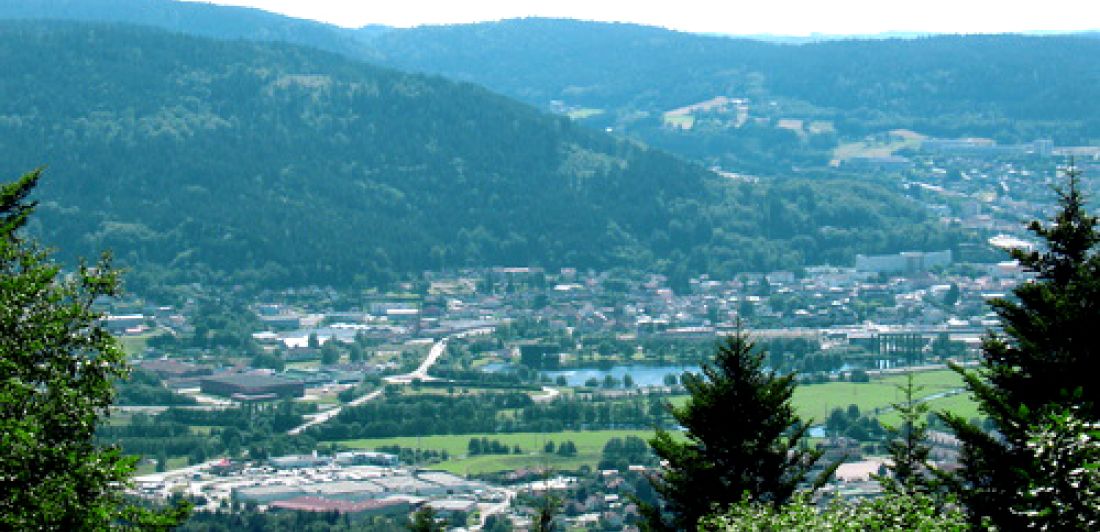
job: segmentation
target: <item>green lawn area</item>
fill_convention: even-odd
[[[904,398],[897,386],[905,383],[906,376],[898,374],[885,377],[875,377],[868,383],[834,382],[798,386],[795,391],[793,403],[799,415],[816,423],[824,422],[830,411],[836,408],[846,409],[850,404],[856,404],[862,413],[871,414],[877,409],[884,410]],[[915,372],[915,384],[924,388],[917,393],[917,397],[924,397],[964,387],[961,378],[950,369]],[[965,393],[933,400],[929,402],[931,410],[947,410],[958,412],[968,418],[978,415],[976,406]],[[679,405],[686,401],[686,396],[673,397],[672,403]],[[891,422],[897,419],[886,414],[882,421]]]
[[[185,457],[171,457],[167,459],[166,468],[168,470],[180,469],[188,466],[188,459]],[[142,460],[135,469],[135,475],[142,475],[151,474],[156,472],[156,467],[155,463],[148,463]]]
[[[146,333],[138,335],[133,335],[117,336],[125,353],[130,356],[135,356],[143,353],[150,339],[166,333],[162,330],[153,330]]]
[[[871,413],[876,409],[886,409],[893,403],[903,400],[903,394],[897,387],[905,382],[905,375],[892,375],[884,378],[873,379],[867,383],[835,382],[799,386],[795,391],[793,402],[800,416],[819,422],[824,421],[832,409],[839,408],[846,408],[851,404],[857,404],[863,413]],[[923,386],[916,396],[923,397],[962,387],[962,379],[952,371],[947,369],[915,373],[915,382],[918,387]]]
[[[542,433],[480,434],[343,440],[334,442],[351,449],[374,449],[381,446],[396,446],[441,451],[446,450],[451,456],[450,460],[430,467],[463,475],[531,467],[549,467],[562,470],[572,470],[584,465],[596,467],[602,450],[607,441],[615,437],[635,436],[647,439],[653,435],[651,430],[607,430],[601,431]],[[857,404],[861,411],[868,414],[890,408],[890,404],[902,401],[902,393],[897,387],[905,382],[906,375],[895,374],[883,377],[875,377],[868,383],[835,382],[798,386],[795,391],[794,405],[801,416],[819,423],[826,419],[829,411],[835,408],[847,408],[849,404]],[[924,388],[917,393],[919,398],[963,388],[961,378],[951,370],[940,369],[914,373],[916,385]],[[978,415],[976,406],[967,394],[957,394],[928,401],[932,411],[949,410],[970,418]],[[484,437],[512,447],[518,445],[523,454],[466,456],[470,439]],[[567,440],[573,441],[579,451],[576,457],[564,457],[542,452],[545,441],[559,444]],[[885,422],[896,422],[896,416],[888,413],[881,418]],[[683,404],[687,396],[672,397],[672,403]]]
[[[617,437],[636,436],[645,439],[652,437],[652,430],[606,430],[601,431],[542,433],[516,433],[453,435],[346,440],[335,442],[352,449],[373,449],[380,446],[398,445],[402,447],[441,451],[445,450],[451,455],[451,459],[431,467],[463,475],[515,469],[525,467],[549,467],[565,470],[574,470],[586,464],[593,468],[597,465],[603,448],[610,439]],[[498,441],[510,447],[517,445],[521,448],[523,454],[466,456],[470,439],[482,437]],[[576,445],[578,453],[572,458],[542,452],[545,442],[552,441],[557,445],[568,440]]]

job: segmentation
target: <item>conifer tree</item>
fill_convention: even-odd
[[[1086,213],[1077,170],[1070,164],[1065,187],[1057,189],[1060,208],[1049,225],[1034,221],[1028,229],[1042,239],[1043,249],[1034,251],[1014,250],[1011,255],[1035,278],[1016,287],[1012,298],[994,300],[990,304],[1002,323],[1002,333],[990,333],[983,342],[979,370],[970,372],[955,366],[978,403],[982,413],[990,418],[996,430],[991,434],[953,414],[940,414],[963,443],[961,458],[964,466],[955,486],[975,525],[984,521],[1006,531],[1029,527],[1029,518],[1021,511],[1022,495],[1042,474],[1027,447],[1030,434],[1051,412],[1072,409],[1086,422],[1100,421],[1100,387],[1093,382],[1100,371],[1100,256],[1095,249],[1100,237],[1096,229],[1097,219]]]
[[[186,516],[185,506],[161,515],[126,503],[122,493],[133,471],[135,459],[124,457],[117,448],[98,446],[94,440],[96,422],[107,413],[114,397],[113,382],[127,374],[124,354],[116,339],[108,333],[92,303],[99,297],[116,295],[120,277],[106,256],[93,267],[82,264],[74,274],[64,275],[43,249],[20,233],[36,207],[28,198],[41,174],[35,170],[12,183],[0,185],[0,530],[99,530],[117,527],[164,529]]]
[[[788,500],[819,458],[821,453],[800,447],[808,427],[793,410],[791,400],[795,386],[794,374],[778,375],[764,368],[765,353],[739,332],[719,344],[714,362],[705,364],[700,375],[689,375],[683,383],[690,396],[683,406],[670,408],[671,414],[686,431],[686,440],[674,437],[667,431],[658,428],[650,444],[659,458],[667,464],[652,481],[663,502],[663,508],[644,508],[650,529],[695,529],[700,517],[712,513],[714,505],[725,506],[740,502],[747,496],[749,500],[780,504]],[[829,469],[823,479],[833,472]]]
[[[915,395],[923,388],[915,385],[913,373],[906,374],[906,384],[897,386],[903,394],[903,400],[892,405],[901,418],[897,427],[887,427],[889,438],[886,445],[892,462],[886,467],[891,476],[884,476],[878,479],[888,491],[911,494],[916,492],[929,493],[933,491],[934,482],[929,463],[931,448],[928,442],[928,428],[925,419],[929,408],[927,404],[918,400]]]

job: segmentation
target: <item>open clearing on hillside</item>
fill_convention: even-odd
[[[926,137],[918,133],[907,130],[894,130],[884,135],[878,135],[854,142],[842,143],[834,150],[833,159],[841,161],[859,157],[884,157],[889,156],[900,150],[909,148],[913,149],[918,148]]]

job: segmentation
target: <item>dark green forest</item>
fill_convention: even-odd
[[[646,26],[549,19],[521,19],[491,23],[425,27],[385,32],[368,41],[388,65],[477,82],[499,92],[542,106],[553,100],[610,110],[622,116],[639,112],[661,112],[721,95],[749,97],[759,104],[774,101],[809,118],[837,120],[840,134],[854,135],[905,127],[943,136],[989,135],[1008,141],[1029,141],[1041,133],[1065,143],[1079,143],[1100,135],[1100,113],[1092,104],[1100,91],[1100,69],[1092,59],[1100,53],[1100,39],[1084,36],[975,35],[875,40],[843,40],[796,45],[684,33]]]
[[[597,109],[580,120],[587,125],[616,131],[679,155],[743,172],[781,176],[826,164],[837,142],[904,127],[935,136],[984,136],[1004,142],[1028,142],[1037,138],[1052,138],[1059,144],[1085,144],[1100,136],[1100,117],[1089,103],[1096,100],[1100,69],[1091,59],[1100,52],[1100,42],[1095,33],[1062,36],[978,35],[880,39],[846,39],[795,44],[679,32],[647,26],[533,18],[487,23],[402,29],[372,26],[353,30],[247,9],[162,0],[29,0],[0,6],[1,19],[52,19],[140,24],[188,34],[229,40],[280,41],[309,46],[376,64],[472,82],[543,109]],[[722,95],[749,99],[752,117],[773,121],[736,128],[698,127],[687,133],[664,125],[663,112]],[[835,129],[797,134],[773,125],[780,118],[828,122]]]
[[[377,68],[336,55],[290,45],[209,40],[126,26],[12,22],[0,24],[0,65],[13,74],[0,78],[0,170],[10,175],[46,163],[48,170],[38,193],[41,216],[30,229],[70,257],[110,248],[128,269],[130,288],[194,282],[264,285],[383,285],[423,270],[490,264],[592,267],[634,266],[680,277],[707,272],[720,275],[851,260],[853,253],[949,248],[960,238],[929,220],[919,206],[880,184],[822,181],[735,183],[664,153],[606,135],[469,85]]]

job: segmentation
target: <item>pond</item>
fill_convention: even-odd
[[[653,386],[663,386],[666,375],[673,374],[678,377],[686,371],[699,372],[699,366],[681,365],[647,365],[631,364],[629,365],[616,365],[609,368],[599,368],[593,367],[543,371],[550,379],[555,380],[560,376],[564,377],[569,386],[582,386],[591,379],[595,379],[601,382],[609,375],[618,381],[620,386],[624,376],[630,375],[637,387]],[[489,364],[482,368],[483,371],[492,372],[506,371],[511,367],[504,364]]]

